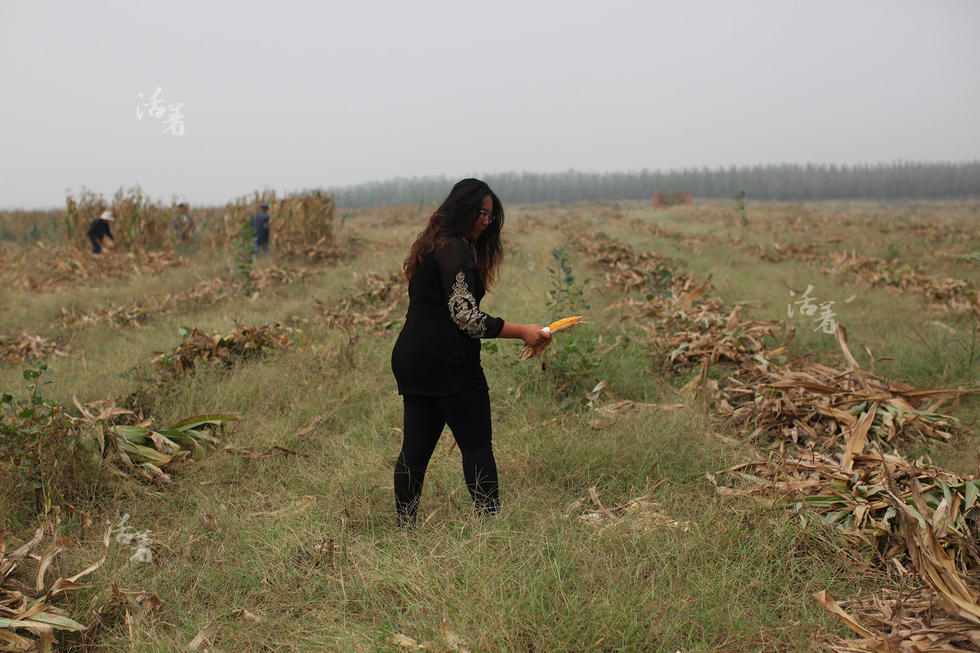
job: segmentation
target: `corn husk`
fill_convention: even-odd
[[[552,336],[556,333],[568,330],[574,327],[582,320],[582,316],[572,316],[554,321],[547,327]],[[519,358],[522,362],[532,358],[538,357],[551,345],[552,339],[547,339],[541,344],[533,347],[529,346],[525,346],[519,354]]]

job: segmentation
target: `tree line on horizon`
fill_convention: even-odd
[[[565,202],[611,200],[650,199],[654,192],[693,192],[695,198],[732,198],[741,190],[749,199],[794,201],[841,199],[928,199],[980,197],[980,160],[966,163],[900,163],[868,165],[791,164],[746,166],[711,169],[706,167],[677,170],[604,173],[589,173],[572,170],[555,173],[512,172],[489,174],[482,177],[507,203]],[[399,178],[328,189],[340,206],[375,206],[387,204],[414,204],[440,202],[456,180],[441,176]]]

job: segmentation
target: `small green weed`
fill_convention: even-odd
[[[735,196],[735,210],[743,227],[748,227],[749,223],[746,212],[745,200],[746,194],[744,189],[740,189]]]
[[[557,382],[562,407],[566,409],[581,408],[584,404],[584,394],[595,382],[595,373],[601,363],[598,354],[598,337],[579,327],[561,335],[560,342],[556,342],[550,347],[552,363],[542,363],[545,367],[550,369]],[[590,307],[585,296],[585,287],[591,282],[587,277],[579,284],[568,260],[568,251],[562,246],[551,251],[551,263],[548,269],[551,280],[551,288],[548,292],[549,299],[547,305],[553,321],[574,314],[584,314]]]
[[[50,373],[45,362],[29,363],[23,374],[29,394],[26,398],[17,398],[7,392],[0,396],[0,467],[6,467],[13,472],[12,476],[18,489],[27,494],[32,494],[36,511],[47,513],[53,504],[53,481],[59,461],[70,460],[70,451],[74,444],[71,422],[63,409],[54,402],[43,398],[42,388],[53,381],[41,379]]]

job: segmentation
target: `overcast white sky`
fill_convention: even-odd
[[[65,190],[85,187],[109,195],[121,186],[139,185],[156,200],[176,196],[195,205],[219,203],[264,187],[284,191],[440,173],[452,177],[504,171],[612,171],[768,163],[872,163],[898,161],[964,161],[980,159],[980,0],[775,0],[569,1],[233,2],[135,1],[61,2],[0,0],[0,57],[3,84],[0,105],[0,207],[47,207],[63,205]],[[160,86],[163,109],[181,102],[183,135],[163,134],[169,123],[136,110]]]

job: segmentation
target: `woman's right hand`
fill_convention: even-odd
[[[530,325],[525,325],[522,334],[522,338],[526,345],[533,348],[542,345],[552,338],[550,331],[545,331],[541,325],[535,324]]]

